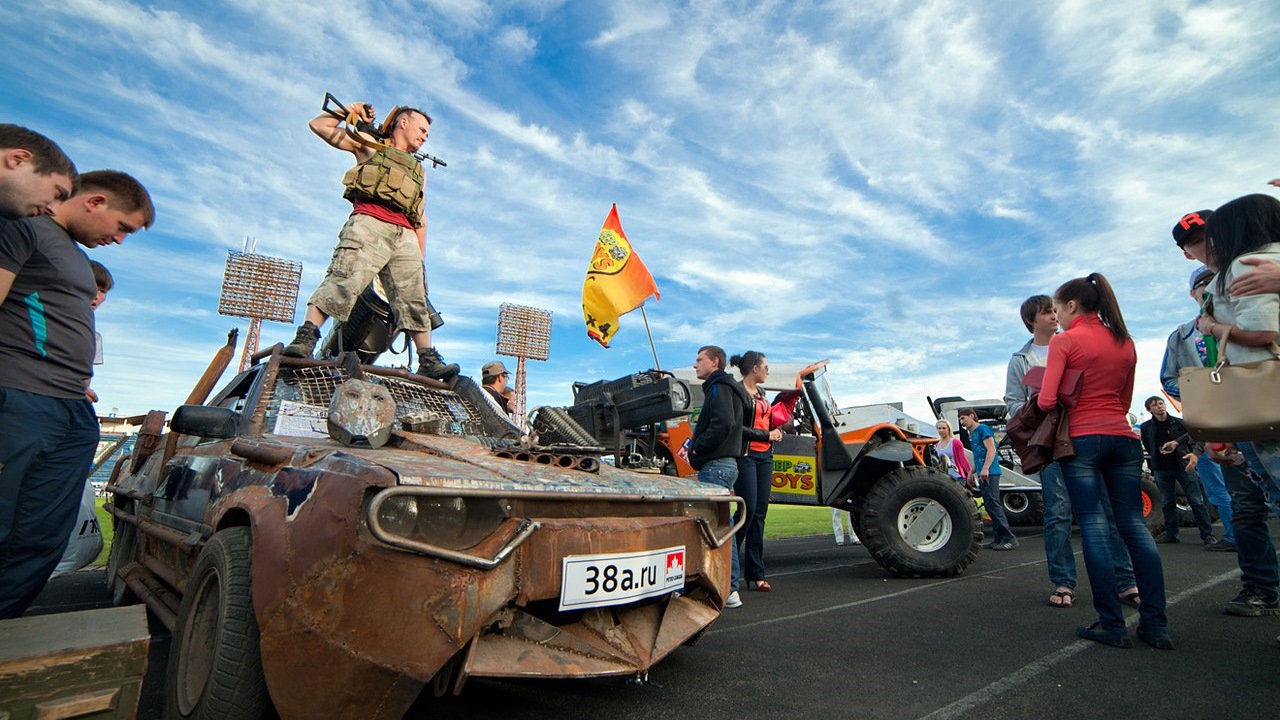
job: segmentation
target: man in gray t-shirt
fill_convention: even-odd
[[[79,248],[121,243],[126,235],[152,224],[155,211],[147,191],[134,178],[116,171],[97,171],[81,176],[80,190],[58,208],[57,214],[0,224],[0,366],[5,367],[0,379],[0,579],[0,619],[21,615],[41,591],[60,558],[77,515],[78,502],[99,436],[95,413],[86,396],[95,348],[92,308],[97,288],[86,254]]]
[[[75,166],[57,144],[41,134],[18,125],[0,123],[0,223],[49,213],[74,193],[77,174]]]

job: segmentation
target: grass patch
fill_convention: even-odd
[[[99,567],[106,566],[113,538],[113,517],[103,508],[107,498],[98,496],[95,501],[96,513],[103,542],[103,550],[95,561],[89,567]]]
[[[765,524],[765,538],[775,538],[817,535],[832,535],[830,508],[826,506],[813,507],[809,506],[770,504]]]

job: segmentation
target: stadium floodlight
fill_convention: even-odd
[[[224,273],[218,312],[223,315],[250,318],[250,327],[247,335],[240,366],[242,371],[249,365],[249,359],[257,352],[262,319],[291,324],[295,317],[297,298],[303,266],[300,262],[256,254],[250,250],[247,238],[244,252],[229,251]]]
[[[552,313],[546,310],[503,302],[499,310],[496,354],[517,357],[517,364],[515,390],[517,397],[516,420],[522,430],[527,430],[526,393],[527,389],[526,372],[526,359],[546,361],[548,357]]]

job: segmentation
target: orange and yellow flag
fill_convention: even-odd
[[[582,291],[582,302],[587,334],[606,348],[617,330],[619,316],[639,307],[650,294],[660,300],[660,295],[654,279],[632,247],[621,227],[615,203],[612,208],[600,232],[587,272]]]

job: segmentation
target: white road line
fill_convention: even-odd
[[[1022,667],[1016,671],[970,694],[919,718],[919,720],[949,720],[961,717],[973,710],[992,701],[1054,667],[1060,663],[1092,647],[1099,647],[1097,642],[1081,639]],[[1172,606],[1202,591],[1239,577],[1238,567],[1177,594],[1167,601],[1167,606]],[[1127,624],[1138,615],[1135,610],[1125,617]]]
[[[713,635],[744,630],[751,628],[796,620],[877,602],[885,601],[913,593],[926,591],[952,583],[970,580],[986,576],[1002,574],[1011,570],[1045,563],[1044,559],[998,568],[983,573],[962,576],[915,586],[894,592],[794,614],[761,620],[741,625],[710,630],[706,635]]]

